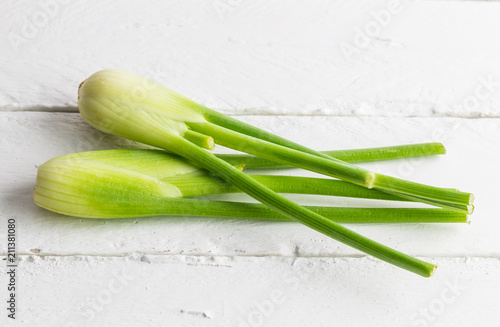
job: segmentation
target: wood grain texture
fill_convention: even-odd
[[[497,307],[500,300],[500,261],[496,259],[465,259],[427,258],[440,265],[441,273],[428,280],[390,267],[386,264],[367,258],[216,257],[180,255],[162,256],[94,257],[49,257],[32,256],[22,257],[19,266],[20,289],[18,295],[22,309],[17,326],[198,326],[220,327],[277,326],[395,326],[468,326],[480,321],[482,326],[495,326],[500,317]],[[4,284],[5,268],[0,264],[0,282]],[[1,314],[0,323],[6,319]]]
[[[230,114],[346,115],[499,117],[500,113],[500,69],[497,63],[500,52],[498,43],[500,2],[454,1],[392,1],[378,0],[344,1],[316,1],[314,5],[299,0],[289,1],[285,7],[281,1],[232,1],[226,0],[150,1],[72,1],[50,0],[37,3],[10,0],[0,3],[0,107],[4,110],[42,110],[76,111],[76,91],[78,84],[95,71],[105,68],[121,68],[145,75],[206,105]]]

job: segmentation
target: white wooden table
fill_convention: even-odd
[[[8,279],[6,259],[0,265],[0,326],[452,326],[497,326],[500,319],[500,217],[497,209],[500,156],[500,3],[469,1],[249,1],[237,0],[141,1],[10,1],[0,3],[0,256],[7,258],[8,219],[15,218],[17,242],[16,321],[7,318]],[[448,151],[446,156],[362,165],[378,171],[424,183],[470,191],[476,194],[476,210],[469,225],[418,224],[396,225],[349,225],[356,231],[412,255],[438,263],[436,275],[428,280],[380,262],[296,223],[162,217],[139,219],[94,220],[66,217],[35,207],[32,196],[37,166],[55,156],[71,152],[138,146],[134,143],[93,130],[76,111],[77,84],[95,71],[108,67],[125,69],[147,76],[207,106],[319,150],[353,148],[434,141],[443,141]],[[339,199],[290,196],[304,204],[363,205],[367,203]],[[227,200],[247,198],[241,196],[225,196]]]

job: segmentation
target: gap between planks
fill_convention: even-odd
[[[16,253],[16,257],[22,259],[21,261],[29,260],[31,258],[47,259],[48,258],[99,258],[124,259],[134,261],[145,261],[144,258],[150,258],[159,257],[157,258],[169,257],[188,258],[186,257],[199,258],[243,258],[259,258],[306,259],[359,259],[366,258],[380,261],[370,256],[362,254],[356,255],[314,256],[307,256],[297,255],[293,256],[281,255],[264,255],[252,254],[246,255],[242,254],[228,255],[199,254],[167,253],[140,253],[135,253],[111,254],[110,255],[102,254],[62,254],[48,253],[44,254],[38,253]],[[434,255],[431,257],[416,255],[411,255],[415,257],[440,260],[473,260],[477,259],[494,260],[500,260],[500,256],[483,255],[485,256],[444,256]],[[7,254],[3,252],[0,256],[2,262],[6,260]]]
[[[211,108],[215,110],[230,116],[240,117],[251,116],[269,116],[292,117],[380,117],[403,118],[450,118],[473,119],[479,119],[500,118],[500,114],[490,114],[474,112],[462,114],[458,113],[434,113],[430,115],[421,114],[423,115],[413,114],[400,115],[388,114],[389,115],[377,114],[372,115],[356,113],[348,114],[340,113],[324,114],[320,113],[316,114],[307,112],[303,114],[292,113],[288,114],[278,113],[273,113],[272,110],[264,110],[267,108],[233,108],[233,110],[224,110]],[[0,106],[0,113],[34,112],[45,113],[79,113],[78,107],[74,106],[36,106],[22,107]],[[264,111],[270,111],[267,113]]]

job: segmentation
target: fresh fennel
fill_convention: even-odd
[[[178,156],[155,150],[139,150],[122,149],[85,152],[65,155],[54,158],[39,166],[34,194],[35,202],[39,206],[58,213],[74,216],[90,218],[130,218],[161,215],[166,216],[192,216],[246,219],[281,220],[290,221],[290,219],[260,204],[189,199],[185,197],[240,191],[202,169]],[[352,208],[330,207],[309,207],[309,209],[330,219],[335,218],[337,222],[354,223],[467,223],[467,215],[449,210],[428,208]],[[341,183],[345,186],[359,189],[350,193],[370,198],[379,198],[368,193],[379,193],[380,197],[389,196],[384,193],[365,189],[348,183],[326,179],[310,178],[293,177],[285,176],[258,176],[264,178],[258,180],[274,190],[281,192],[292,192],[308,194],[349,195],[344,190],[333,182]],[[185,186],[194,183],[196,187]]]
[[[199,147],[200,143],[210,145],[211,142],[200,142],[212,138],[216,143],[273,160],[333,176],[369,188],[377,188],[404,197],[458,210],[454,205],[471,205],[473,195],[455,190],[438,188],[405,181],[374,173],[301,146],[245,124],[202,106],[158,84],[134,74],[118,70],[105,70],[96,73],[83,82],[79,88],[78,105],[81,114],[91,125],[102,131],[158,147],[177,154],[203,167],[278,212],[292,219],[366,253],[413,272],[426,277],[431,276],[437,266],[412,257],[375,242],[281,196],[226,162]],[[184,138],[189,129],[198,133],[193,144],[191,138]]]

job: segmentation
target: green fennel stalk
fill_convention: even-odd
[[[322,153],[340,160],[351,163],[390,160],[414,157],[437,155],[447,153],[442,143],[434,142],[432,143],[426,143],[370,148],[344,150],[322,151]],[[291,168],[292,166],[288,164],[279,163],[268,159],[256,156],[251,156],[243,154],[215,154],[220,158],[234,165],[240,163],[244,163],[247,169]]]
[[[104,164],[143,174],[161,180],[177,187],[184,197],[190,197],[216,194],[242,192],[240,189],[219,178],[214,177],[211,173],[179,156],[158,150],[144,149],[119,149],[115,150],[108,150],[92,151],[68,154],[52,159],[54,161],[71,160]],[[370,190],[344,181],[321,178],[286,176],[258,175],[250,175],[251,178],[255,179],[278,193],[312,194],[398,201],[404,200],[399,197],[375,190]]]
[[[50,160],[39,166],[34,194],[35,202],[39,206],[58,213],[73,216],[91,218],[132,218],[150,216],[218,217],[223,218],[291,221],[290,219],[260,204],[235,202],[213,201],[185,198],[183,188],[169,182],[173,179],[212,179],[215,184],[220,183],[218,178],[196,173],[193,177],[188,177],[195,172],[192,165],[185,165],[182,159],[170,160],[170,155],[149,150],[111,150],[107,151],[95,151],[61,156]],[[468,223],[467,215],[448,210],[429,208],[353,208],[331,207],[307,207],[311,210],[331,220],[344,223]],[[280,189],[295,189],[293,185],[283,187],[277,178],[277,185],[269,184]],[[169,174],[168,167],[177,175],[163,178],[154,176],[164,176]],[[303,188],[299,186],[302,191],[315,191],[316,189]],[[143,162],[148,162],[149,166],[143,170]],[[196,194],[212,193],[202,190]],[[159,156],[163,160],[156,160]],[[274,178],[280,176],[268,176]]]
[[[369,239],[315,213],[274,192],[234,167],[184,138],[189,126],[196,132],[207,135],[206,128],[213,130],[216,134],[215,141],[230,135],[225,128],[208,123],[206,118],[199,110],[199,105],[157,84],[130,73],[114,70],[106,70],[94,74],[81,84],[79,91],[79,109],[81,114],[92,126],[103,131],[162,148],[180,155],[210,171],[274,210],[292,219],[368,254],[425,277],[431,276],[437,266],[404,254]],[[375,174],[327,156],[332,164],[328,167],[337,175],[349,181],[368,187],[373,185]],[[247,152],[261,155],[271,143],[254,139],[248,143],[250,137],[245,139]],[[303,157],[308,155],[297,151],[293,159],[306,166],[306,161]],[[309,163],[321,161],[323,154],[307,156]],[[279,148],[280,153],[290,153],[291,148]],[[283,161],[278,154],[278,161]],[[232,143],[233,148],[239,146]],[[257,151],[249,151],[252,147]]]
[[[431,204],[451,209],[456,209],[455,204],[469,206],[473,198],[471,194],[452,189],[440,188],[403,180],[381,174],[377,174],[367,170],[320,153],[322,156],[313,155],[266,141],[261,140],[208,122],[200,123],[188,123],[193,130],[213,137],[216,143],[278,162],[289,164],[294,166],[341,179],[359,185],[369,188],[376,188],[404,198]]]

